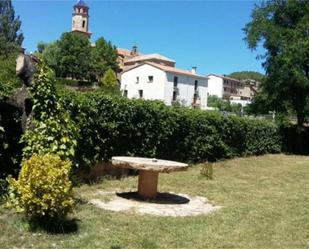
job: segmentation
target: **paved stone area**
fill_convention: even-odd
[[[136,213],[142,215],[146,214],[156,216],[165,216],[178,217],[203,215],[211,213],[221,208],[221,206],[216,206],[212,204],[204,197],[191,197],[185,194],[163,193],[159,193],[156,200],[150,201],[146,201],[139,199],[136,192],[115,193],[107,192],[100,195],[101,199],[93,199],[88,202],[100,208],[112,211],[119,212],[129,212]]]

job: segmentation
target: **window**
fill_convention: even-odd
[[[140,83],[139,82],[139,77],[136,77],[136,84]]]
[[[171,100],[176,101],[177,97],[177,91],[173,91],[173,99]]]
[[[143,90],[138,90],[140,100],[141,99],[143,98]]]
[[[85,20],[83,20],[82,27],[85,28]]]
[[[152,76],[148,76],[148,83],[152,83],[153,82],[153,78],[155,77]]]
[[[174,76],[174,87],[177,87],[178,83],[178,77],[176,76]]]
[[[196,79],[194,85],[194,90],[197,91],[198,85],[198,81]]]
[[[129,96],[128,95],[128,90],[124,90],[123,95],[125,97]]]

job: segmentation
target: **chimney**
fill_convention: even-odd
[[[196,66],[192,66],[191,73],[196,74],[197,72],[197,67]]]
[[[138,54],[138,48],[135,44],[132,48],[131,53],[132,56],[137,56]]]

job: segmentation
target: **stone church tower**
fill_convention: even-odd
[[[72,32],[76,32],[81,33],[85,35],[89,38],[91,37],[91,33],[89,31],[89,8],[83,0],[78,0],[78,2],[74,5],[73,9],[74,8],[72,20]]]

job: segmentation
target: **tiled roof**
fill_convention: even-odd
[[[143,55],[137,56],[133,58],[127,60],[124,62],[132,62],[143,61],[152,59],[156,59],[158,60],[171,62],[175,63],[175,61],[168,58],[162,55],[158,54],[145,54],[147,55]]]
[[[214,76],[224,79],[235,81],[240,82],[240,80],[236,79],[221,75],[214,74],[210,74],[206,76]]]
[[[131,51],[127,49],[117,48],[117,53],[121,55],[127,56],[131,56]]]
[[[131,57],[131,58],[133,57],[131,53],[132,51],[127,49],[119,48],[117,48],[117,53],[120,55],[122,55],[126,57]],[[141,54],[142,56],[142,54],[138,52],[139,57]]]
[[[150,65],[166,72],[167,72],[184,75],[194,77],[206,79],[208,78],[205,76],[200,75],[193,73],[190,71],[176,68],[151,62],[145,62],[143,63],[131,66],[124,68],[124,71],[122,72],[126,72],[145,64]]]

